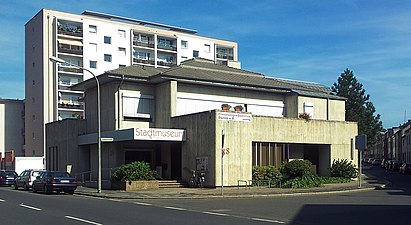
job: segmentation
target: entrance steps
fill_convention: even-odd
[[[178,188],[187,187],[187,184],[185,182],[178,180],[159,180],[159,188]]]

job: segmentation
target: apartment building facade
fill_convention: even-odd
[[[121,67],[133,65],[139,65],[156,68],[167,68],[179,64],[183,61],[195,57],[200,57],[212,60],[216,63],[241,68],[238,59],[238,47],[236,42],[206,37],[198,35],[196,30],[189,29],[129,18],[101,13],[86,11],[81,14],[75,14],[51,10],[43,9],[25,25],[25,62],[26,80],[25,84],[26,106],[26,156],[43,156],[45,143],[45,123],[67,118],[83,118],[85,105],[82,101],[83,92],[70,90],[70,86],[94,77],[91,73],[98,75],[106,71]],[[48,59],[53,56],[64,60],[68,63],[57,66]],[[92,71],[90,73],[82,69],[74,68],[73,65]]]
[[[280,166],[282,162],[297,159],[307,159],[313,164],[312,171],[326,177],[334,160],[346,159],[356,165],[358,161],[358,152],[354,146],[354,140],[357,133],[357,123],[345,121],[345,98],[334,95],[329,89],[321,84],[272,78],[256,73],[215,64],[215,61],[196,58],[184,62],[171,68],[149,68],[137,65],[109,71],[99,76],[101,95],[101,128],[103,141],[101,150],[102,176],[106,189],[110,178],[109,172],[112,168],[135,161],[147,161],[157,172],[158,178],[188,181],[193,170],[204,171],[206,175],[206,186],[236,186],[239,180],[252,180],[252,166]],[[89,80],[73,86],[72,89],[85,91],[86,119],[67,119],[47,124],[47,147],[48,169],[64,170],[69,164],[73,175],[96,181],[98,160],[96,104],[87,104],[96,101],[96,82]],[[226,104],[233,106],[228,110],[221,108]]]
[[[0,99],[0,164],[2,169],[13,169],[13,164],[14,156],[24,156],[24,137],[25,133],[24,124],[24,120],[25,116],[24,111],[24,100],[8,99]]]

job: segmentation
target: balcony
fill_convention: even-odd
[[[160,49],[172,51],[177,51],[177,47],[174,45],[164,45],[159,43],[157,46],[159,50]]]
[[[60,101],[58,105],[59,108],[62,109],[72,109],[83,110],[84,108],[84,104],[83,102],[73,101]]]
[[[216,56],[217,58],[222,59],[234,60],[234,58],[232,54],[222,53],[217,53]]]
[[[74,54],[78,55],[82,55],[83,53],[83,48],[82,46],[78,46],[65,44],[59,44],[58,47],[58,51],[62,53]]]
[[[144,64],[155,65],[155,64],[154,60],[144,59],[133,58],[133,62],[136,63]]]
[[[171,67],[176,65],[176,62],[172,62],[171,60],[171,62],[165,61],[157,61],[157,65],[162,66]]]
[[[133,40],[133,45],[136,46],[151,48],[154,48],[154,42],[151,41],[147,42],[148,41]]]
[[[66,35],[70,36],[81,37],[83,36],[83,32],[81,26],[68,24],[59,24],[58,27],[58,34]]]
[[[81,75],[83,74],[83,70],[79,68],[72,67],[68,66],[70,67],[60,66],[60,64],[58,67],[58,71],[61,72],[75,73]]]

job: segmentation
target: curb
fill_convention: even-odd
[[[353,192],[366,191],[381,189],[385,187],[388,184],[384,184],[376,187],[365,187],[361,188],[357,187],[340,190],[334,190],[314,191],[310,192],[310,191],[290,193],[282,193],[260,194],[244,194],[234,195],[230,194],[226,195],[205,195],[185,196],[181,196],[181,194],[178,196],[132,196],[132,193],[128,196],[117,196],[108,194],[104,194],[83,192],[75,192],[76,195],[80,195],[100,198],[111,199],[206,199],[229,198],[251,198],[274,197],[284,197],[299,196],[310,195],[333,194]]]

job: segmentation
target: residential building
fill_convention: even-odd
[[[24,100],[4,99],[0,99],[0,160],[2,169],[13,169],[13,164],[14,156],[24,156],[24,137],[25,133],[24,126]]]
[[[82,101],[83,91],[73,91],[68,87],[93,77],[91,73],[98,74],[117,68],[133,65],[141,65],[145,67],[162,68],[178,65],[183,61],[195,57],[200,57],[212,60],[216,63],[241,68],[238,59],[238,47],[236,42],[206,37],[198,35],[196,30],[101,13],[88,11],[78,14],[43,9],[25,25],[25,67],[26,74],[25,93],[27,101],[26,106],[26,156],[40,156],[44,155],[45,131],[44,125],[49,122],[67,118],[83,118],[85,105]],[[48,59],[53,56],[63,59],[68,63],[56,66]],[[92,73],[74,67],[72,65],[82,67]]]
[[[101,150],[102,174],[104,186],[108,188],[110,177],[109,172],[112,168],[135,161],[146,161],[157,171],[157,175],[163,179],[174,179],[188,181],[193,170],[206,172],[206,186],[236,186],[239,180],[252,180],[252,166],[262,166],[271,165],[279,167],[282,162],[297,159],[309,160],[313,164],[312,171],[321,175],[329,175],[329,169],[335,159],[346,159],[356,165],[358,161],[358,151],[354,149],[354,141],[357,134],[357,123],[345,121],[345,98],[334,95],[328,87],[315,83],[272,78],[261,74],[217,64],[212,60],[198,58],[185,61],[168,69],[135,65],[108,71],[99,76],[101,95],[101,128],[103,141]],[[69,164],[74,176],[96,180],[98,156],[97,133],[98,125],[96,103],[97,94],[95,80],[87,80],[73,86],[73,90],[85,92],[84,100],[87,106],[84,119],[68,119],[46,124],[48,169],[65,169]],[[241,106],[239,111],[220,109],[224,103],[233,106]]]

